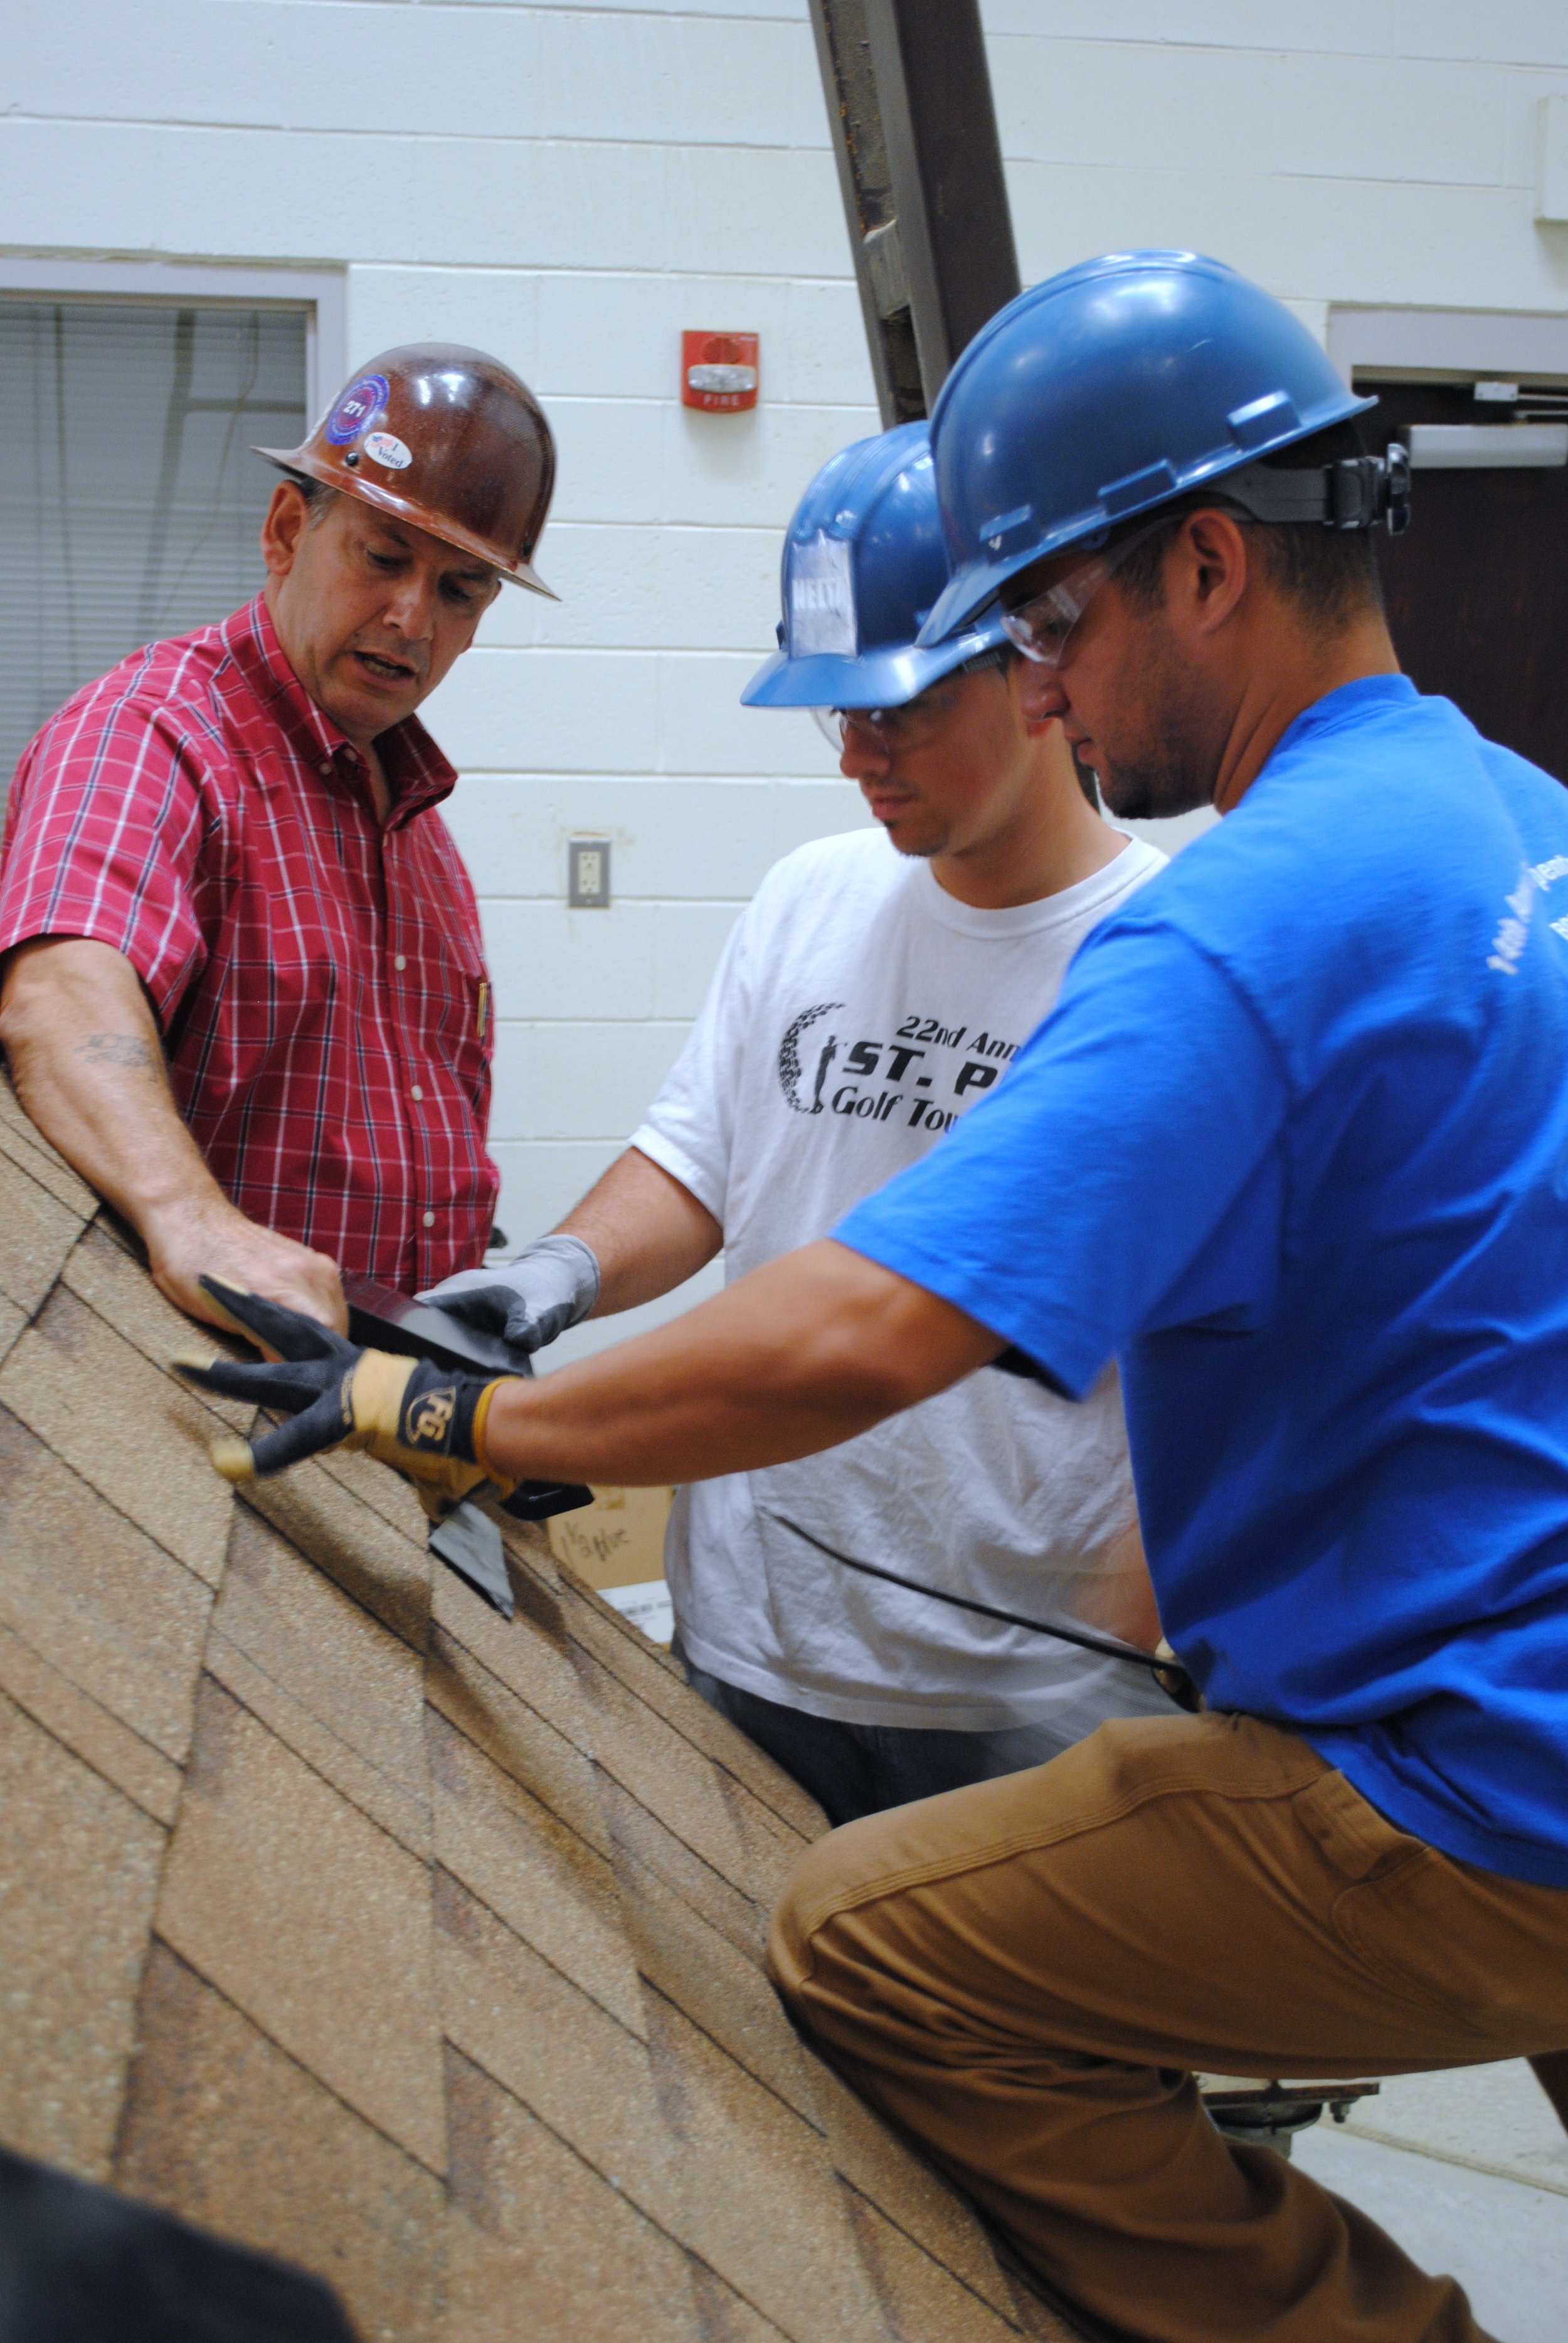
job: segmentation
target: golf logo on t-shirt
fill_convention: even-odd
[[[900,1122],[935,1135],[950,1127],[962,1107],[993,1084],[1018,1044],[982,1030],[971,1035],[967,1025],[947,1026],[939,1018],[906,1015],[891,1041],[861,1038],[846,1046],[834,1030],[805,1039],[824,1018],[847,1005],[835,1001],[815,1005],[800,1012],[787,1028],[779,1049],[777,1076],[787,1105],[797,1113],[815,1115],[826,1112],[863,1121],[888,1122],[901,1107]]]
[[[798,1113],[820,1113],[823,1110],[821,1094],[829,1069],[837,1054],[837,1037],[829,1036],[818,1057],[811,1097],[803,1099],[799,1092],[802,1071],[800,1046],[802,1036],[820,1019],[846,1004],[839,1001],[812,1006],[797,1017],[785,1032],[779,1051],[778,1068],[779,1081],[788,1105]]]

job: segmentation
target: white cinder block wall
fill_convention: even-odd
[[[501,1220],[515,1238],[548,1226],[614,1154],[675,1052],[732,917],[778,853],[862,818],[806,718],[741,711],[736,694],[771,640],[779,532],[811,470],[876,420],[804,0],[12,0],[0,69],[0,243],[12,252],[342,266],[353,362],[399,340],[439,335],[487,346],[520,370],[548,404],[561,440],[560,489],[540,558],[561,606],[508,591],[429,714],[465,772],[451,816],[482,896],[498,1006],[496,1146],[507,1176]],[[1025,279],[1118,245],[1192,244],[1227,257],[1292,302],[1319,332],[1332,304],[1568,311],[1568,228],[1534,221],[1538,101],[1568,93],[1568,6],[1546,0],[982,0]],[[751,417],[703,417],[678,406],[678,335],[691,326],[761,334],[762,405]],[[565,910],[566,839],[587,832],[614,840],[614,909]]]
[[[1211,250],[1296,304],[1320,327],[1332,303],[1560,312],[1568,307],[1568,228],[1534,221],[1540,99],[1568,93],[1568,8],[1557,0],[981,0],[1024,281],[1031,281],[1097,251],[1158,243]]]

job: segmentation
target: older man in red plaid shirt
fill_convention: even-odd
[[[220,626],[141,649],[66,703],[24,753],[12,795],[0,880],[0,1031],[22,1101],[38,1126],[141,1233],[160,1287],[193,1315],[212,1315],[196,1281],[205,1271],[342,1327],[341,1272],[371,1275],[409,1292],[480,1260],[499,1182],[485,1147],[490,1090],[489,991],[473,890],[437,809],[457,776],[412,713],[466,648],[503,577],[546,592],[530,564],[553,485],[553,448],[546,417],[516,376],[479,353],[434,345],[388,352],[354,379],[300,449],[265,452],[285,470],[263,527],[264,591]]]

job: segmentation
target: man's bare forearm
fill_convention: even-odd
[[[136,971],[119,951],[88,939],[50,939],[20,947],[11,957],[0,1001],[0,1031],[19,1096],[31,1119],[83,1176],[139,1230],[149,1215],[225,1202],[180,1114],[169,1085],[160,1036]]]
[[[509,1476],[618,1485],[654,1485],[762,1467],[836,1445],[947,1387],[999,1354],[1001,1340],[955,1307],[828,1239],[771,1262],[666,1328],[536,1382],[505,1382],[496,1393],[486,1424],[485,1446],[492,1464]]]
[[[336,1265],[328,1258],[249,1221],[224,1193],[183,1121],[170,1087],[158,1029],[130,961],[110,946],[85,938],[50,938],[19,947],[10,956],[0,994],[0,1031],[20,1099],[31,1119],[81,1175],[132,1224],[146,1243],[154,1277],[169,1299],[197,1318],[216,1314],[198,1281],[210,1273],[344,1329],[347,1315]]]
[[[592,1315],[601,1317],[628,1310],[675,1289],[713,1259],[723,1244],[721,1226],[685,1185],[636,1149],[628,1149],[554,1232],[575,1236],[593,1251],[600,1269],[600,1292]]]

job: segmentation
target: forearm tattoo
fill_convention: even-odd
[[[137,1035],[100,1031],[76,1045],[75,1054],[93,1065],[148,1073],[162,1086],[167,1087],[167,1074],[162,1053],[156,1045]]]

